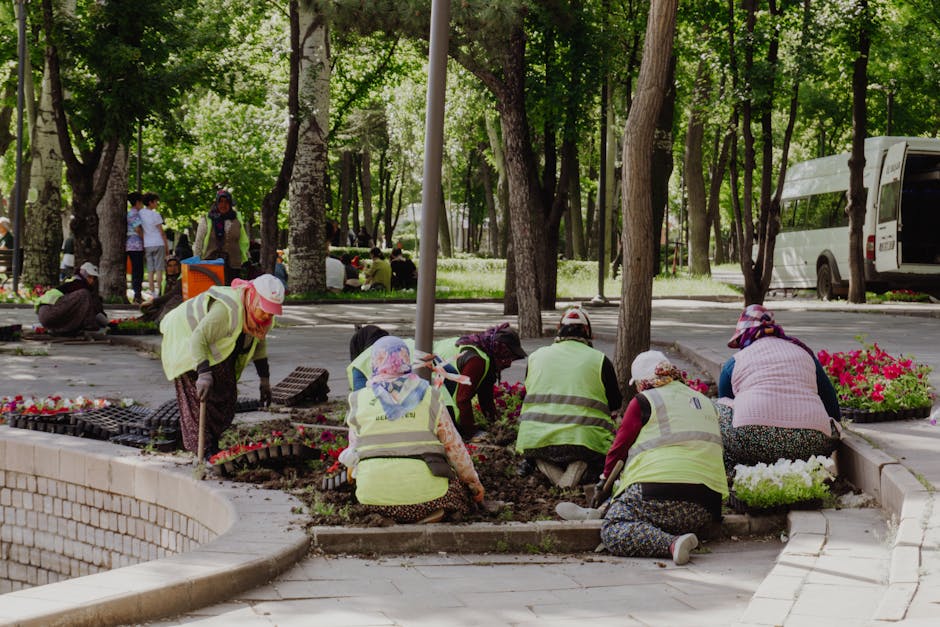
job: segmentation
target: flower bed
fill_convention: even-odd
[[[891,356],[876,344],[863,344],[863,348],[848,352],[829,353],[821,350],[817,356],[835,388],[844,417],[860,422],[872,422],[876,421],[926,417],[935,398],[928,376],[932,369],[928,365],[915,363],[913,358],[902,355],[898,357]]]
[[[109,333],[115,335],[154,335],[159,334],[159,328],[156,322],[146,321],[136,318],[119,318],[110,320],[108,324]]]
[[[263,425],[234,430],[225,434],[221,443],[227,447],[209,458],[210,465],[222,475],[232,476],[243,470],[261,466],[265,467],[295,465],[310,459],[325,460],[337,466],[336,458],[346,446],[346,437],[335,430],[327,428],[306,427],[287,424],[273,428]]]
[[[830,492],[828,483],[833,477],[834,462],[830,457],[812,456],[807,461],[781,459],[772,465],[761,463],[754,466],[736,465],[729,505],[741,513],[759,514],[782,513],[792,509],[818,509]]]

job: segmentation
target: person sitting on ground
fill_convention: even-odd
[[[346,421],[349,427],[349,447],[340,455],[340,462],[355,470],[356,497],[359,502],[380,515],[400,523],[433,522],[469,512],[471,496],[478,503],[483,501],[484,490],[469,455],[441,401],[439,390],[412,372],[410,352],[404,341],[394,336],[386,336],[373,343],[371,375],[367,386],[349,395],[350,408]]]
[[[346,278],[346,269],[342,261],[328,253],[325,261],[326,269],[326,286],[328,291],[336,293],[343,291]]]
[[[365,275],[366,280],[362,287],[363,290],[383,290],[387,291],[391,289],[391,266],[380,249],[375,247],[370,250],[371,260],[371,264],[367,269]]]
[[[160,323],[164,317],[183,302],[182,290],[181,269],[180,261],[174,254],[165,259],[165,279],[161,295],[140,305],[141,314],[140,320]]]
[[[260,381],[259,391],[262,406],[271,403],[271,390],[267,355],[266,336],[273,324],[274,316],[282,313],[284,287],[274,275],[265,274],[251,281],[235,279],[231,287],[215,286],[188,300],[165,316],[159,327],[163,336],[161,351],[162,366],[167,379],[174,382],[179,409],[183,444],[188,451],[198,452],[200,403],[206,403],[205,455],[210,455],[217,451],[219,438],[233,422],[238,394],[237,383],[247,362],[253,361]]]
[[[761,305],[754,304],[747,307],[741,315],[728,347],[741,349],[723,365],[718,384],[718,408],[727,469],[731,472],[736,464],[754,465],[760,462],[772,464],[781,458],[805,460],[814,455],[828,456],[834,451],[840,438],[840,411],[837,396],[832,384],[812,350],[799,340],[786,334],[775,322],[773,313]]]
[[[417,286],[417,268],[411,259],[405,257],[401,249],[397,247],[392,250],[390,260],[391,274],[391,287],[396,290],[409,289],[415,289]]]
[[[487,434],[478,428],[475,421],[472,403],[473,397],[477,397],[481,411],[488,422],[496,418],[496,410],[493,394],[493,385],[500,380],[501,372],[510,366],[513,361],[527,357],[521,345],[520,337],[506,322],[480,333],[463,336],[456,341],[457,354],[455,364],[460,374],[469,378],[471,383],[458,385],[455,399],[459,415],[458,429],[466,441],[475,441],[484,438]],[[449,360],[450,356],[445,353],[442,357]]]
[[[348,292],[359,291],[361,287],[359,272],[357,265],[353,263],[353,256],[347,253],[342,255],[341,260],[344,267],[345,275],[343,291]]]
[[[638,355],[632,363],[630,384],[640,393],[631,400],[605,462],[604,480],[622,460],[625,464],[602,522],[601,541],[612,554],[633,557],[671,557],[677,565],[688,563],[690,551],[698,546],[697,533],[710,522],[721,520],[721,502],[729,494],[722,459],[721,438],[714,406],[708,398],[686,385],[681,372],[660,351],[646,351]],[[561,503],[555,510],[564,518],[600,518],[602,511],[581,508],[571,503]]]
[[[102,301],[97,291],[99,268],[90,262],[84,262],[77,273],[55,288],[49,290],[37,299],[35,306],[39,323],[52,335],[72,336],[80,334],[84,331],[95,331],[107,327],[108,319],[104,311]]]
[[[12,250],[14,246],[14,237],[11,228],[11,220],[5,216],[0,216],[0,249],[5,249]]]
[[[579,308],[570,308],[562,315],[554,343],[533,352],[529,357],[525,381],[526,395],[521,410],[516,450],[527,458],[519,468],[519,474],[529,474],[534,460],[541,471],[560,487],[569,488],[579,483],[586,476],[594,480],[600,473],[616,427],[610,413],[619,409],[623,400],[613,364],[602,352],[593,348],[591,323],[585,311]]]

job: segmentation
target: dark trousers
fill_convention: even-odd
[[[135,298],[141,297],[144,272],[144,251],[126,251],[131,264],[131,279],[133,292]]]

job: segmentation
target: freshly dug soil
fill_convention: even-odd
[[[581,486],[566,490],[556,487],[537,469],[527,476],[519,476],[516,471],[523,458],[514,451],[516,432],[510,424],[489,425],[486,442],[470,445],[477,471],[486,490],[486,501],[471,513],[451,522],[525,522],[539,520],[558,520],[554,508],[560,501],[571,501],[583,506],[588,505],[584,486],[594,486],[597,476],[584,476]],[[284,490],[301,500],[309,514],[309,526],[388,526],[396,523],[371,512],[356,502],[353,486],[348,484],[336,489],[323,489],[324,478],[344,473],[345,469],[338,465],[331,474],[326,471],[335,463],[325,452],[320,458],[287,465],[251,468],[237,472],[233,480],[253,483],[268,489]],[[239,425],[236,430],[260,429],[264,431],[285,430],[296,423],[319,424],[321,429],[341,425],[345,415],[345,402],[332,401],[312,408],[292,410],[290,417],[253,425]],[[670,359],[687,373],[689,379],[701,379],[709,385],[708,396],[715,396],[716,386],[691,364],[673,351],[665,350]],[[838,496],[852,491],[852,487],[843,481],[837,481],[831,491]],[[336,434],[344,435],[338,428]]]

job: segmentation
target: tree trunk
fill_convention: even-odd
[[[288,284],[293,292],[300,293],[326,291],[325,268],[326,246],[325,236],[327,199],[329,192],[325,184],[325,174],[328,166],[327,139],[329,108],[330,55],[327,25],[322,14],[309,3],[299,2],[300,61],[299,66],[299,100],[300,122],[296,160],[290,182],[290,237],[291,265]]]
[[[372,237],[373,241],[376,241],[377,225],[373,215],[372,195],[371,160],[371,152],[367,149],[360,152],[360,178],[361,200],[363,215],[363,222],[365,227],[369,232]]]
[[[710,169],[710,178],[707,214],[707,223],[713,226],[715,247],[715,264],[724,264],[727,258],[726,250],[721,231],[721,221],[720,198],[721,188],[724,177],[724,172],[727,167],[728,156],[733,130],[729,127],[725,132],[721,141],[721,146],[714,158],[713,165]]]
[[[573,175],[569,178],[568,211],[566,219],[571,225],[571,246],[572,250],[571,259],[585,259],[584,227],[582,217],[580,173],[580,161],[576,151],[574,156]]]
[[[865,303],[864,249],[863,230],[866,213],[867,190],[864,185],[865,152],[864,145],[867,134],[867,111],[866,94],[868,86],[867,69],[870,47],[868,0],[857,0],[858,22],[856,57],[854,61],[852,86],[853,94],[853,125],[852,150],[849,162],[850,174],[849,203],[849,259],[850,279],[848,299],[853,303]]]
[[[278,215],[281,204],[288,191],[290,179],[294,168],[299,137],[300,115],[299,95],[301,50],[300,45],[300,18],[297,0],[292,0],[289,4],[289,43],[290,49],[289,66],[288,107],[289,120],[284,154],[278,176],[271,189],[262,200],[260,213],[261,231],[261,241],[260,260],[263,271],[267,273],[273,273],[277,257],[277,250],[279,241],[278,230]],[[328,187],[328,181],[324,180],[324,185]]]
[[[62,206],[61,185],[63,165],[52,105],[51,82],[47,64],[44,73],[36,116],[36,123],[32,128],[30,147],[30,168],[29,189],[37,191],[36,200],[30,204],[24,230],[25,242],[24,251],[23,284],[30,286],[40,285],[47,286],[57,285],[59,281],[59,257],[62,244]]]
[[[353,156],[350,151],[344,150],[341,154],[340,191],[341,211],[341,219],[340,224],[342,231],[342,235],[341,242],[343,246],[348,246],[348,232],[350,227],[351,189],[354,165],[353,164]]]
[[[491,231],[496,231],[495,235],[491,232],[491,238],[496,237],[494,249],[494,255],[500,257],[508,257],[508,245],[510,229],[508,217],[509,189],[502,143],[499,135],[499,131],[492,116],[488,114],[484,117],[490,148],[493,154],[494,164],[497,174],[496,197],[495,195],[496,207],[495,212],[499,219],[491,221]]]
[[[689,258],[689,271],[694,276],[710,275],[709,252],[709,226],[707,214],[703,152],[704,136],[704,115],[703,108],[710,90],[710,83],[704,61],[699,62],[693,95],[689,110],[684,159],[684,176],[686,185],[690,235]]]
[[[440,230],[438,234],[439,240],[438,244],[440,251],[442,257],[453,257],[453,247],[452,238],[448,216],[448,210],[446,204],[444,189],[442,183],[440,191],[441,194],[438,225]]]
[[[493,170],[489,163],[484,160],[481,164],[480,168],[481,172],[481,179],[484,190],[484,197],[486,205],[486,213],[489,227],[486,231],[486,240],[485,244],[487,256],[496,257],[499,255],[499,225],[496,206],[496,190],[493,183]]]
[[[653,263],[650,241],[653,237],[652,176],[650,160],[657,123],[665,96],[670,70],[678,0],[651,0],[642,60],[635,95],[624,131],[622,171],[623,183],[623,233],[624,271],[615,356],[615,364],[621,388],[629,392],[630,366],[635,356],[649,348],[650,334]]]
[[[126,244],[127,223],[126,219],[128,184],[128,169],[129,155],[125,145],[120,144],[110,175],[106,192],[97,207],[97,215],[99,222],[99,237],[103,251],[99,263],[99,289],[101,297],[107,302],[125,303],[127,299]]]
[[[653,216],[653,232],[652,243],[653,265],[651,271],[654,277],[658,272],[658,268],[663,226],[668,200],[668,186],[674,163],[673,152],[673,136],[672,132],[675,110],[676,91],[674,85],[674,78],[676,59],[674,55],[670,58],[663,100],[657,120],[654,138],[652,160],[652,187],[651,192]]]
[[[551,208],[545,219],[543,240],[544,262],[544,272],[542,276],[541,291],[541,304],[543,309],[554,310],[556,303],[558,254],[561,219],[568,207],[568,193],[571,178],[577,175],[577,161],[576,157],[577,149],[572,132],[571,139],[563,139],[561,151],[561,169],[557,185],[558,192],[555,196]]]

